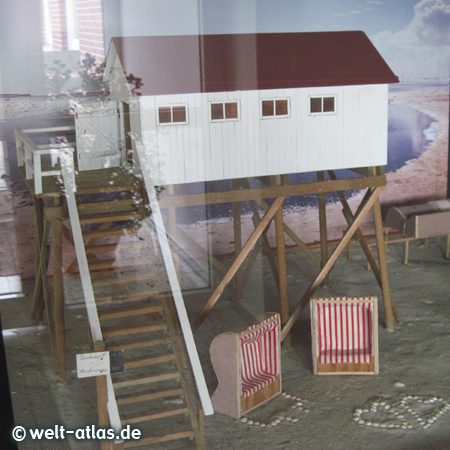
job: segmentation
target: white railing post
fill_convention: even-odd
[[[141,142],[135,140],[135,145],[147,192],[149,199],[152,212],[152,216],[157,233],[159,242],[176,308],[188,354],[191,364],[200,399],[205,415],[210,415],[214,412],[202,369],[192,331],[186,310],[179,282],[165,228],[154,184],[150,176],[150,165]]]
[[[90,329],[93,342],[103,341],[101,329],[87,260],[75,196],[76,189],[75,182],[75,171],[73,154],[69,149],[65,148],[60,151],[61,174],[63,178],[69,216],[79,269]],[[111,375],[106,375],[108,399],[107,407],[111,427],[119,434],[122,428],[112,382]]]

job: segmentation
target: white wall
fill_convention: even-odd
[[[152,162],[152,174],[155,184],[171,184],[289,173],[297,173],[321,170],[385,165],[387,161],[387,85],[354,86],[256,91],[248,91],[144,97],[140,98],[141,112],[142,140]],[[240,120],[236,121],[211,123],[209,117],[209,101],[228,100],[240,101]],[[188,124],[158,126],[155,113],[157,105],[166,105],[186,103],[188,107]],[[260,98],[290,97],[291,113],[289,118],[260,119]],[[309,115],[309,95],[336,95],[337,113],[332,115]]]

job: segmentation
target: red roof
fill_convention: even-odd
[[[171,94],[308,87],[395,83],[399,81],[363,31],[345,31],[339,32],[284,33],[248,34],[124,37],[112,39],[125,73],[142,79],[142,86],[138,91],[143,95]]]

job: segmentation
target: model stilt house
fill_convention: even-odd
[[[288,33],[187,36],[127,37],[112,39],[107,60],[106,79],[109,83],[112,99],[120,102],[124,141],[130,135],[140,139],[151,161],[150,168],[155,185],[238,178],[345,168],[381,166],[387,163],[387,122],[388,84],[399,81],[364,33],[359,31],[344,32]]]

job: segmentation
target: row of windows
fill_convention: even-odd
[[[210,102],[210,120],[213,122],[239,120],[239,105],[238,101],[227,101],[223,102]],[[187,105],[173,105],[171,106],[158,106],[158,124],[162,125],[167,124],[188,124]],[[290,103],[288,98],[282,99],[265,99],[261,101],[261,118],[281,118],[290,116]],[[310,114],[331,114],[335,113],[335,96],[327,96],[325,97],[310,97]]]

